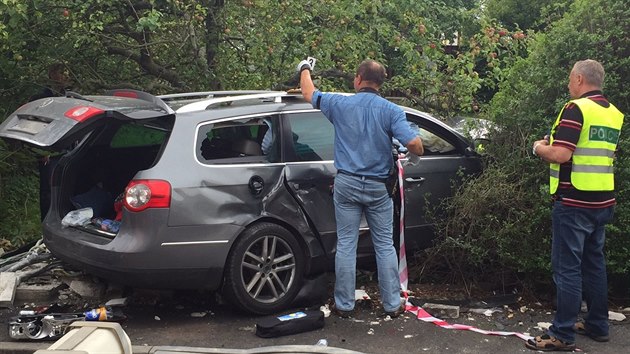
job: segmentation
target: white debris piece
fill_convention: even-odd
[[[154,316],[154,318],[156,321],[160,321],[162,319],[158,316]]]
[[[105,306],[115,306],[113,307],[120,306],[126,306],[128,301],[128,300],[125,296],[124,298],[120,298],[112,299],[106,302]]]
[[[207,312],[194,312],[190,314],[191,317],[200,318],[205,317],[207,314]]]
[[[412,338],[415,336],[413,335],[405,335],[404,338],[407,339]]]
[[[369,335],[374,335],[374,329],[372,328],[370,328],[367,333]]]
[[[370,325],[380,325],[380,322],[376,321],[372,321],[371,320]]]
[[[321,310],[324,314],[324,317],[327,318],[330,316],[331,312],[328,305],[324,305],[320,307],[320,312]]]
[[[19,279],[15,272],[2,272],[0,275],[0,307],[9,307],[13,304],[15,297],[17,287],[19,283]]]
[[[355,292],[355,301],[360,300],[370,300],[370,298],[366,291],[361,289],[356,289]]]
[[[547,330],[552,324],[548,322],[538,322],[537,324],[537,328],[540,328],[542,330]]]
[[[469,312],[480,314],[482,314],[489,317],[490,316],[491,316],[496,312],[502,312],[502,310],[495,308],[493,309],[469,309]]]
[[[608,312],[609,318],[609,320],[618,321],[623,321],[627,318],[626,317],[624,314],[610,311]]]

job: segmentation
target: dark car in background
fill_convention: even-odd
[[[306,278],[332,269],[336,240],[332,188],[336,171],[333,165],[333,125],[300,96],[281,92],[210,92],[156,96],[134,90],[116,90],[100,96],[79,96],[40,99],[22,106],[0,125],[0,137],[20,140],[40,148],[65,152],[55,169],[52,180],[52,203],[43,223],[44,241],[51,252],[60,259],[115,282],[149,288],[196,288],[219,289],[241,309],[260,314],[277,312],[290,306]],[[429,247],[433,233],[425,212],[426,205],[435,206],[451,195],[453,183],[461,178],[460,171],[473,175],[481,170],[481,161],[470,142],[450,127],[425,113],[402,107],[424,141],[425,153],[419,165],[404,167],[406,238],[408,249]],[[61,221],[71,212],[90,207],[94,218],[78,225],[64,226]],[[367,223],[363,219],[358,253],[369,258],[373,253]],[[117,221],[116,228],[103,228],[104,221]]]

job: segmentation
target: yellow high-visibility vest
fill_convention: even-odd
[[[571,102],[578,106],[583,116],[583,124],[578,142],[572,157],[571,184],[577,189],[583,191],[614,191],[613,159],[623,122],[624,115],[612,104],[607,108],[601,106],[588,98],[580,98],[568,102],[558,116],[552,128],[552,132],[549,144],[553,144],[553,134],[560,122],[563,111]],[[559,183],[560,164],[551,163],[550,168],[550,193],[554,194],[557,190]]]

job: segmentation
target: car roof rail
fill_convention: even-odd
[[[105,92],[104,95],[110,96],[123,97],[138,99],[154,103],[159,107],[163,109],[170,115],[176,112],[168,105],[158,96],[155,96],[149,93],[142,91],[130,89],[113,89]]]
[[[280,91],[264,90],[225,90],[223,91],[211,91],[191,92],[179,93],[171,94],[159,95],[157,97],[166,101],[181,99],[195,98],[196,97],[209,99],[218,97],[239,95],[263,93],[276,92]]]
[[[207,110],[210,106],[217,104],[256,99],[261,99],[261,100],[273,98],[273,102],[280,103],[282,97],[290,95],[283,91],[263,91],[262,93],[258,93],[235,95],[231,95],[220,97],[215,97],[191,103],[183,106],[176,110],[177,113],[181,113],[199,111]]]

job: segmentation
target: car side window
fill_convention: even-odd
[[[253,118],[238,119],[222,122],[205,124],[200,126],[197,133],[196,150],[197,157],[200,162],[206,164],[235,163],[252,163],[269,162],[268,156],[277,149],[275,141],[270,117],[257,117]]]
[[[287,120],[291,128],[292,140],[293,156],[288,156],[288,161],[325,161],[334,159],[334,128],[331,122],[320,112],[302,112],[298,113],[287,114]]]
[[[121,148],[138,147],[154,145],[157,146],[161,145],[167,136],[167,132],[140,125],[130,124],[125,124],[120,127],[112,138],[110,143],[110,147],[115,148]]]
[[[421,139],[424,147],[425,155],[448,155],[456,153],[456,147],[438,133],[432,130],[427,124],[423,124],[421,118],[407,114],[407,118],[412,128]]]

